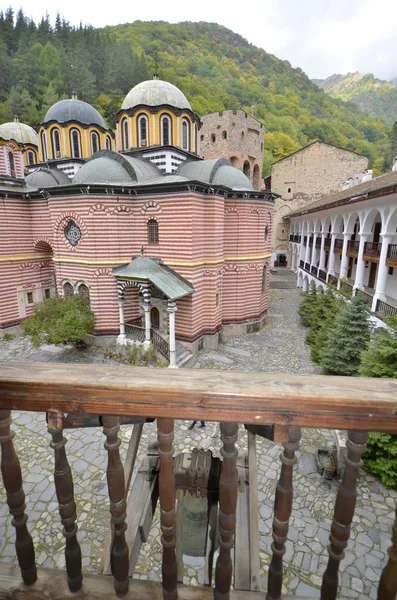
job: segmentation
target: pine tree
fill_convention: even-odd
[[[326,292],[318,296],[317,302],[313,312],[312,319],[310,326],[310,330],[306,337],[306,342],[311,348],[311,359],[315,362],[320,362],[321,353],[327,342],[329,333],[335,326],[336,318],[344,304],[343,301],[337,299],[332,289],[327,289]]]
[[[391,317],[388,322],[392,329],[378,328],[370,345],[361,355],[361,363],[359,371],[360,376],[369,377],[380,377],[397,378],[397,317]]]
[[[367,348],[370,340],[370,333],[369,316],[364,302],[360,296],[355,296],[343,308],[337,318],[335,328],[330,331],[326,345],[321,353],[320,360],[322,366],[325,373],[333,375],[344,375],[349,376],[356,375],[359,369],[361,353]]]
[[[303,299],[302,300],[298,310],[298,314],[300,315],[302,324],[308,327],[311,325],[313,318],[318,297],[317,290],[314,282],[310,283],[309,292],[302,292],[301,295]]]

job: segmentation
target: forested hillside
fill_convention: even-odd
[[[240,36],[221,26],[204,22],[196,23],[137,22],[99,30],[88,26],[75,28],[58,16],[53,28],[47,17],[37,25],[20,12],[15,16],[10,9],[0,14],[0,122],[11,120],[16,113],[22,121],[35,125],[42,119],[48,107],[58,100],[70,96],[72,89],[77,91],[79,98],[94,104],[110,124],[127,91],[139,81],[149,78],[156,68],[161,77],[177,85],[188,97],[194,111],[200,114],[225,109],[242,107],[265,123],[267,132],[264,171],[268,174],[272,162],[317,139],[353,150],[369,157],[371,166],[379,171],[387,169],[391,162],[390,127],[362,112],[355,104],[329,97],[300,70],[252,45]]]
[[[376,78],[370,73],[365,74],[356,72],[345,75],[341,75],[335,74],[323,80],[312,80],[318,85],[328,94],[332,96],[356,103],[360,108],[368,112],[375,117],[381,119],[391,126],[397,119],[397,87],[395,83],[382,80]]]

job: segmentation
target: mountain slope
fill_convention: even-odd
[[[368,112],[375,117],[384,120],[387,124],[392,125],[397,119],[397,85],[393,82],[389,82],[375,78],[372,74],[364,74],[356,72],[345,75],[335,74],[323,80],[312,80],[318,85],[329,95],[340,98],[346,101],[352,101],[362,109]]]

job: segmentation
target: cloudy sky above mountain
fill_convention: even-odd
[[[324,78],[332,74],[358,71],[374,73],[377,77],[388,79],[397,76],[396,36],[397,26],[397,3],[393,0],[332,0],[251,0],[245,3],[237,0],[201,0],[197,2],[185,2],[174,0],[153,0],[149,3],[140,1],[119,2],[114,5],[91,0],[37,0],[8,0],[16,12],[21,6],[27,15],[37,22],[47,11],[53,21],[58,10],[71,24],[84,23],[99,27],[137,20],[162,20],[171,22],[188,21],[206,21],[219,23],[242,35],[251,42],[282,59],[289,60],[294,67],[300,67],[312,78]]]

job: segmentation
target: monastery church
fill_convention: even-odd
[[[207,124],[208,132],[180,89],[156,76],[151,80],[140,83],[127,94],[117,115],[114,134],[96,109],[74,95],[51,106],[37,131],[17,120],[0,126],[0,262],[0,334],[14,330],[38,302],[56,295],[82,294],[89,297],[90,305],[96,316],[94,343],[105,346],[115,343],[140,342],[146,347],[153,344],[173,367],[184,354],[189,357],[201,349],[216,347],[221,337],[257,330],[263,326],[267,317],[269,268],[274,192],[258,191],[258,167],[263,146],[263,127],[242,111],[219,112],[223,140],[234,139],[237,127],[239,140],[250,135],[256,140],[257,156],[244,157],[245,147],[240,147],[241,170],[224,158],[202,158],[200,144],[214,141],[218,135],[213,114]]]

